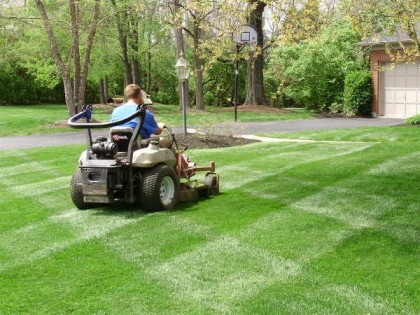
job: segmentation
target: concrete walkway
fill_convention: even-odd
[[[224,123],[219,125],[214,131],[220,134],[228,134],[236,136],[249,135],[254,135],[258,133],[281,132],[295,132],[309,130],[320,130],[350,128],[367,127],[392,126],[400,125],[404,123],[404,119],[382,118],[322,118],[318,119],[314,119],[264,122],[254,122],[246,123],[240,122]],[[36,135],[28,136],[4,137],[0,137],[0,150],[8,150],[56,146],[86,144],[85,132],[67,132],[65,133]],[[102,136],[107,136],[107,129],[101,129],[93,131],[93,137]],[[176,134],[182,132],[182,128],[177,127],[173,129]]]

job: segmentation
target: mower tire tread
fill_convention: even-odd
[[[84,210],[90,208],[89,204],[85,203],[83,198],[82,183],[82,177],[80,169],[78,168],[73,174],[70,187],[71,198],[75,206],[80,210]]]
[[[142,178],[141,182],[139,195],[140,199],[140,203],[144,210],[148,212],[154,212],[164,210],[169,210],[174,208],[177,203],[178,199],[179,191],[179,179],[174,169],[166,165],[161,164],[156,166],[151,169],[144,172],[141,177]],[[162,203],[160,195],[160,189],[163,179],[168,176],[171,177],[173,181],[174,185],[174,195],[170,203],[166,205]]]

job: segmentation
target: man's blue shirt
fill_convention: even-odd
[[[110,118],[110,122],[120,120],[129,116],[136,112],[138,105],[131,101],[128,101],[127,103],[116,108],[114,110]],[[151,134],[153,134],[158,130],[158,126],[156,121],[152,113],[147,109],[142,127],[140,131],[142,138],[150,138]],[[139,121],[138,116],[130,121],[121,125],[122,126],[126,126],[135,129]]]

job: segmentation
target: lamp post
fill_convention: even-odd
[[[175,66],[176,67],[177,73],[178,78],[181,83],[181,94],[183,113],[183,127],[184,135],[188,134],[187,133],[187,129],[186,114],[187,101],[186,97],[188,96],[186,89],[186,82],[189,76],[190,71],[188,67],[188,61],[183,57],[183,53],[181,52],[180,56]]]

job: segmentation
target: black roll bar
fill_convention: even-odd
[[[89,160],[89,151],[92,145],[92,139],[91,128],[108,128],[120,125],[130,121],[136,117],[140,117],[140,120],[136,127],[134,131],[134,135],[130,140],[128,149],[127,154],[127,159],[129,163],[132,161],[132,151],[134,143],[140,135],[140,130],[143,125],[144,119],[146,112],[147,106],[143,104],[144,105],[138,105],[136,112],[129,116],[120,120],[111,122],[99,123],[91,123],[90,121],[92,114],[93,109],[92,105],[85,105],[82,112],[79,113],[68,119],[67,124],[73,128],[86,129],[86,134],[87,148],[86,155]],[[86,122],[76,122],[82,118],[86,118]]]
[[[67,124],[72,128],[84,129],[87,128],[108,128],[120,125],[130,121],[136,117],[140,117],[144,115],[146,110],[145,106],[139,106],[136,112],[129,116],[123,119],[117,121],[101,123],[79,122],[76,121],[82,118],[87,118],[89,122],[91,115],[92,109],[91,105],[85,106],[85,110],[68,119]]]

